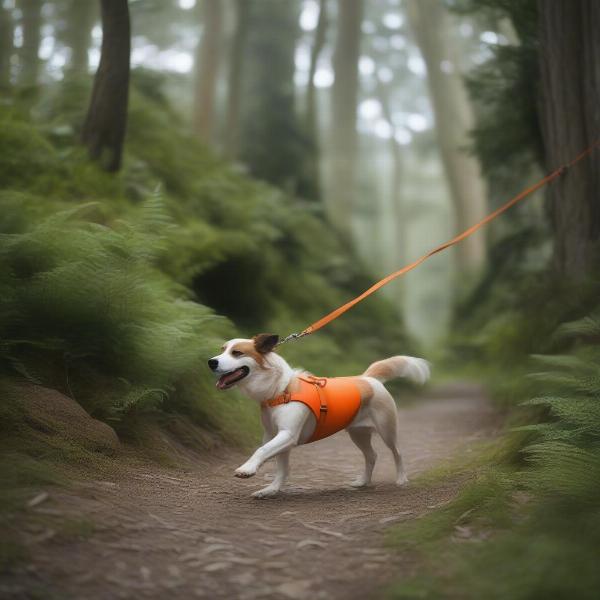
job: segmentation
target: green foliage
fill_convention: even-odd
[[[529,377],[539,395],[523,404],[537,408],[538,421],[518,428],[516,434],[527,433],[528,441],[522,450],[525,461],[517,472],[506,471],[506,465],[480,468],[475,482],[467,486],[456,501],[409,526],[396,530],[394,541],[404,547],[416,546],[424,552],[428,566],[414,579],[393,589],[392,598],[486,598],[502,600],[522,600],[552,598],[592,599],[596,597],[600,579],[596,558],[600,537],[600,514],[598,510],[600,491],[600,353],[595,343],[598,332],[598,317],[592,316],[560,326],[556,336],[564,342],[570,337],[574,345],[569,355],[535,356],[535,361],[546,369]]]
[[[36,105],[18,111],[8,103],[0,111],[0,120],[14,131],[5,143],[16,146],[6,167],[0,167],[4,191],[0,195],[0,363],[5,373],[27,377],[75,397],[93,416],[108,421],[123,436],[138,437],[133,431],[149,414],[167,427],[181,413],[244,444],[257,438],[256,408],[234,394],[218,394],[204,361],[229,337],[271,330],[284,334],[299,330],[371,283],[361,266],[313,210],[276,189],[246,177],[214,157],[185,131],[177,115],[168,106],[157,79],[139,72],[134,77],[124,170],[118,177],[105,174],[89,161],[76,143],[88,87],[73,81],[51,88]],[[381,299],[373,299],[306,344],[283,352],[305,367],[319,372],[331,359],[339,373],[354,373],[385,354],[407,351],[406,336],[395,312]],[[41,155],[30,153],[29,139],[40,141]]]
[[[37,187],[44,184],[44,175],[57,168],[57,158],[55,150],[33,126],[19,121],[13,121],[5,118],[0,120],[0,181],[7,187],[12,187],[16,185]]]
[[[161,240],[151,233],[152,228],[165,228],[160,214],[156,216],[155,202],[151,201],[148,207],[141,206],[139,223],[132,225],[121,223],[112,229],[98,224],[83,223],[75,217],[81,209],[61,212],[40,222],[25,233],[3,235],[0,246],[0,270],[3,274],[0,310],[0,334],[2,338],[2,359],[9,364],[32,364],[32,356],[45,365],[61,359],[79,384],[77,374],[93,368],[99,374],[124,379],[137,387],[101,416],[128,413],[134,404],[154,393],[150,389],[170,390],[181,376],[199,364],[226,329],[209,310],[186,299],[187,293],[150,265],[153,255],[161,246]]]

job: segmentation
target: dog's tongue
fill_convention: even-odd
[[[233,371],[223,375],[217,380],[216,387],[219,389],[225,389],[238,378],[243,373],[243,369],[240,368]]]

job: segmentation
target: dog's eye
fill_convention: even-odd
[[[239,357],[243,356],[243,352],[236,350],[232,350],[231,354],[235,357]]]

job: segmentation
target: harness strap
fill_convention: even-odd
[[[327,412],[328,408],[326,400],[321,390],[327,385],[327,378],[320,378],[313,376],[308,376],[306,377],[298,377],[298,379],[315,386],[319,398],[320,406],[320,412],[322,413]],[[283,393],[272,399],[261,401],[261,408],[271,408],[282,404],[286,404],[294,400],[293,395],[289,390],[285,390]]]
[[[286,390],[286,391],[272,399],[261,401],[261,408],[268,408],[277,406],[291,401],[291,396],[290,392]]]

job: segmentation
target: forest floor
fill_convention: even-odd
[[[449,502],[459,491],[465,478],[441,478],[427,484],[416,482],[401,488],[395,487],[391,454],[376,440],[378,458],[373,487],[357,490],[347,485],[362,468],[362,456],[344,433],[294,450],[290,480],[284,492],[274,499],[256,500],[249,495],[269,478],[273,467],[267,464],[255,478],[244,480],[233,478],[233,470],[245,460],[245,455],[228,449],[199,457],[184,456],[178,468],[135,462],[105,481],[83,481],[67,489],[49,488],[29,510],[46,515],[50,524],[43,530],[28,531],[30,559],[0,581],[2,598],[73,598],[90,600],[118,598],[297,599],[378,599],[389,582],[412,574],[416,557],[398,552],[385,544],[384,533],[390,526],[416,518]],[[409,479],[452,457],[473,450],[477,443],[494,435],[500,427],[500,420],[481,390],[454,385],[400,409],[401,441]],[[73,523],[76,535],[65,538],[52,528],[52,518]]]

